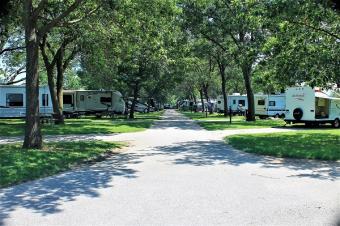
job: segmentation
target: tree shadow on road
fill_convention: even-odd
[[[127,164],[136,164],[140,163],[139,157],[129,153],[120,153],[106,161],[100,162],[93,165],[84,167],[54,176],[39,180],[0,190],[0,226],[5,225],[5,219],[8,218],[10,213],[16,209],[21,207],[22,208],[30,209],[37,213],[44,215],[57,213],[61,211],[60,206],[63,202],[73,201],[79,196],[85,196],[93,198],[99,197],[98,189],[108,188],[114,186],[111,182],[113,177],[119,176],[127,178],[136,178],[137,171],[128,167]]]
[[[170,146],[160,146],[153,149],[156,153],[163,155],[172,155],[172,163],[177,164],[187,164],[195,166],[201,166],[223,164],[228,165],[239,166],[245,164],[257,164],[264,168],[287,168],[294,171],[289,177],[306,177],[324,180],[335,180],[340,178],[340,163],[334,162],[311,160],[300,159],[278,158],[247,153],[232,148],[222,141],[194,141],[190,142],[185,142]]]

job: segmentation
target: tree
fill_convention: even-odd
[[[40,16],[42,12],[48,5],[48,0],[42,0],[35,8],[32,0],[25,0],[23,5],[24,7],[24,11],[23,18],[25,30],[26,58],[26,120],[25,135],[23,147],[26,148],[42,148],[42,140],[40,124],[39,105],[38,99],[39,91],[39,75],[38,71],[39,65],[39,43],[42,37],[43,37],[62,21],[74,10],[81,4],[82,0],[76,0],[63,11],[56,16],[50,19],[48,23],[44,25],[40,25]]]

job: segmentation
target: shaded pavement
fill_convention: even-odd
[[[128,141],[133,145],[127,151],[120,153],[106,161],[43,179],[0,190],[0,225],[164,225],[330,225],[334,224],[340,207],[340,163],[272,158],[244,153],[233,149],[222,141],[223,136],[237,133],[233,130],[216,132],[203,130],[193,121],[186,118],[174,111],[167,110],[161,121],[157,121],[152,128],[144,132],[99,136],[93,139]],[[256,130],[242,130],[241,133],[276,132],[279,129],[258,129]]]

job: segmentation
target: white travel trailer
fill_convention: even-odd
[[[231,95],[228,95],[227,98],[228,110],[231,108],[232,113],[243,113],[248,109],[248,105],[247,96],[245,95],[240,95],[239,93],[235,93]],[[217,112],[222,113],[224,112],[224,100],[222,95],[221,95],[217,97],[217,102],[216,106]]]
[[[267,95],[257,94],[259,95],[254,95],[255,115],[259,116],[260,118],[275,117],[284,117],[285,115],[285,94],[273,94]]]
[[[336,128],[340,128],[340,98],[331,97],[319,90],[315,90],[310,87],[291,87],[286,90],[286,106],[285,121],[295,123],[301,122],[307,125],[314,125],[321,124],[330,123]]]
[[[112,112],[118,114],[124,113],[125,109],[125,103],[120,92],[116,91],[91,90],[90,90],[65,90],[63,93],[63,111],[66,116],[72,116],[82,114],[95,114],[99,115],[108,112]]]
[[[26,91],[25,86],[6,85],[2,85],[0,88],[0,118],[18,118],[26,116]],[[40,115],[44,117],[45,116],[51,116],[53,112],[52,103],[48,86],[43,86],[39,88],[39,101]]]

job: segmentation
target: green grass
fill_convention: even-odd
[[[262,128],[277,127],[284,126],[285,122],[280,119],[270,119],[262,120],[258,119],[254,122],[249,122],[245,121],[245,116],[232,116],[232,122],[230,125],[229,120],[230,122],[229,116],[224,118],[223,114],[214,113],[210,115],[208,115],[207,119],[205,113],[199,112],[180,112],[190,118],[198,121],[199,125],[208,130],[214,130],[237,129],[243,129]]]
[[[328,160],[340,160],[340,151],[339,147],[340,141],[340,129],[316,129],[314,130],[302,131],[265,134],[234,135],[226,138],[228,143],[237,149],[252,153],[281,157],[283,157],[313,159]]]
[[[252,122],[245,121],[244,117],[240,118],[242,117],[237,116],[232,119],[232,123],[230,125],[229,121],[214,121],[208,122],[210,121],[199,122],[199,125],[208,130],[215,130],[236,129],[244,129],[263,128],[278,127],[286,125],[284,121],[280,119],[269,119],[263,120],[257,119],[256,121]]]
[[[85,161],[92,160],[104,153],[110,152],[114,149],[122,147],[123,143],[117,143],[98,141],[83,141],[81,142],[69,142],[47,143],[42,150],[26,150],[21,148],[21,144],[4,144],[0,145],[0,187],[4,187],[44,177],[58,173],[69,169],[73,166],[84,162]]]
[[[191,112],[185,111],[181,111],[179,112],[190,118],[194,120],[229,120],[229,117],[224,117],[224,115],[222,114],[217,113],[209,114],[208,112],[207,116],[209,117],[206,117],[206,113],[198,112]],[[245,117],[235,116],[237,118],[243,118]]]
[[[105,134],[116,133],[137,132],[142,131],[148,128],[152,125],[153,121],[159,119],[163,112],[153,112],[151,113],[136,113],[135,117],[136,118],[132,120],[124,119],[121,117],[113,119],[107,118],[98,119],[95,117],[86,117],[78,119],[65,119],[65,125],[42,124],[42,130],[43,134],[50,135],[58,135],[81,134],[96,134],[100,133]],[[23,119],[0,119],[0,136],[19,136],[24,134],[24,123],[25,123]]]

